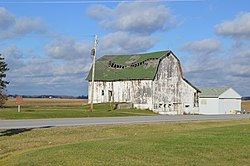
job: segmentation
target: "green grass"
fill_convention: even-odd
[[[39,105],[39,103],[36,107],[36,105],[27,106],[27,105],[21,107],[21,112],[17,112],[17,107],[15,106],[8,106],[5,108],[0,108],[0,119],[33,119],[54,118],[74,118],[79,117],[77,118],[84,117],[103,117],[124,116],[134,116],[149,115],[153,115],[155,114],[151,111],[147,110],[131,109],[111,110],[111,108],[109,104],[98,104],[94,105],[94,110],[93,112],[89,112],[89,105],[68,105],[70,106],[62,105]]]
[[[249,165],[250,161],[249,155],[250,153],[250,119],[243,120],[220,121],[200,122],[172,123],[136,124],[125,125],[103,126],[75,127],[38,129],[28,130],[9,130],[1,132],[0,141],[0,165],[12,165],[25,166],[34,165],[38,166],[49,165],[117,165],[206,165],[241,165],[239,166]]]

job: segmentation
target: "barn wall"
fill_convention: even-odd
[[[98,81],[94,82],[94,88],[95,90],[93,103],[97,103],[110,102],[111,99],[111,102],[131,102],[133,103],[135,107],[145,109],[152,109],[152,80],[129,80],[127,81],[116,81],[112,82],[108,81]],[[91,91],[91,82],[89,82],[89,98],[91,94],[90,89]],[[110,93],[112,93],[112,96],[110,96]]]
[[[109,98],[108,93],[110,92],[108,91],[113,91],[113,84],[112,82],[108,82],[96,81],[98,82],[94,82],[94,90],[93,103],[99,103],[108,102]],[[92,84],[93,83],[89,82],[88,95],[89,101],[90,103],[91,92]],[[112,98],[111,96],[111,100],[113,100]],[[105,95],[102,95],[103,94]]]
[[[187,113],[191,113],[198,112],[198,107],[194,108],[194,93],[197,91],[183,80],[181,74],[181,70],[177,59],[173,55],[169,55],[163,59],[162,60],[159,65],[157,74],[156,75],[155,79],[153,82],[153,111],[158,113],[165,114],[182,114],[186,111]],[[184,109],[185,106],[185,110]]]
[[[219,99],[217,98],[201,98],[199,99],[200,101],[199,110],[200,114],[219,114]]]
[[[198,91],[191,86],[185,81],[183,80],[181,91],[181,98],[183,105],[183,113],[192,114],[199,114],[199,93],[196,92]]]
[[[161,61],[159,65],[157,74],[153,83],[153,109],[154,112],[164,113],[162,112],[167,112],[167,114],[180,114],[181,108],[181,97],[180,93],[181,83],[182,83],[180,73],[178,70],[178,64],[176,59],[172,56],[168,56]]]
[[[234,114],[234,110],[241,110],[241,99],[230,99],[222,98],[224,99],[219,99],[219,112],[217,113],[222,114]]]

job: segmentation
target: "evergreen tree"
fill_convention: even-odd
[[[6,88],[7,84],[8,84],[10,83],[4,80],[4,79],[6,76],[5,72],[9,70],[7,67],[7,65],[4,61],[4,59],[1,55],[0,53],[0,106],[1,108],[7,99],[5,88]]]

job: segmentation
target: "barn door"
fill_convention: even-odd
[[[112,91],[109,90],[108,93],[108,101],[111,102],[112,102]]]

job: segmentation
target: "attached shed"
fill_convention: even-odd
[[[241,110],[241,97],[234,89],[230,88],[200,88],[201,92],[199,100],[200,100],[200,104],[199,111],[200,114],[234,114],[234,110]]]
[[[148,109],[161,114],[173,114],[196,113],[198,112],[198,107],[199,103],[198,97],[200,91],[184,78],[183,75],[179,59],[174,55],[172,51],[161,51],[143,54],[123,55],[107,55],[102,57],[96,61],[96,67],[95,71],[94,85],[91,82],[92,69],[91,69],[87,78],[86,78],[89,82],[89,92],[88,96],[91,96],[91,87],[94,86],[94,94],[93,103],[114,102],[127,102],[132,103],[137,108]]]

